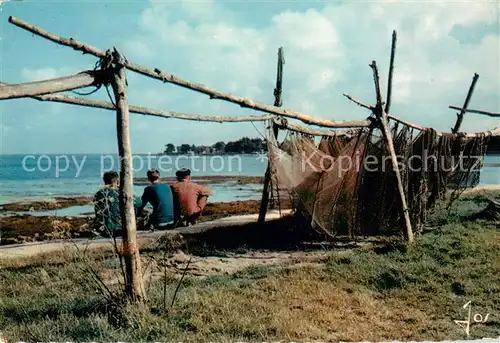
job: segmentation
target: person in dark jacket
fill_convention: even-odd
[[[94,226],[98,234],[105,236],[111,236],[117,233],[117,230],[120,229],[121,224],[119,204],[119,195],[118,191],[119,183],[119,179],[118,174],[114,171],[107,171],[103,176],[104,186],[96,192],[93,198],[95,217]]]
[[[121,219],[119,201],[119,174],[115,171],[106,171],[103,175],[104,186],[95,193],[93,199],[95,216],[94,223],[94,234],[107,237],[112,237],[121,236],[122,232],[121,227]],[[141,199],[134,195],[134,206],[136,210],[141,204]]]
[[[140,215],[147,204],[150,203],[153,209],[153,211],[150,217],[150,224],[155,229],[169,229],[174,227],[174,205],[172,192],[170,186],[159,182],[160,176],[159,170],[152,169],[147,172],[147,177],[150,185],[145,188],[142,197],[142,203],[138,209],[138,215]]]

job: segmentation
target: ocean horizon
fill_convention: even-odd
[[[25,155],[18,154],[0,155],[0,181],[1,187],[0,204],[25,200],[48,199],[58,196],[72,196],[93,195],[102,185],[102,173],[107,170],[119,170],[119,157],[115,154],[84,154],[62,155],[55,154],[45,155],[41,154]],[[234,155],[187,155],[133,154],[133,178],[144,178],[148,169],[153,168],[159,169],[162,177],[175,177],[175,171],[181,168],[191,168],[193,176],[264,176],[267,166],[267,155],[256,154]],[[242,185],[232,181],[208,184],[214,191],[211,201],[216,202],[224,202],[238,200],[260,200],[262,185],[255,184]],[[479,186],[500,185],[500,155],[486,155],[484,161]],[[135,195],[141,195],[144,186],[135,185],[134,189]]]

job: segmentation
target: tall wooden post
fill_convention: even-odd
[[[274,94],[275,98],[274,106],[278,107],[282,107],[282,90],[283,74],[284,56],[283,49],[281,46],[278,50],[277,75],[276,86],[274,90]],[[260,206],[258,221],[260,223],[264,222],[268,206],[271,181],[271,175],[270,164],[268,161],[268,164],[265,175],[263,191]],[[272,119],[269,123],[272,128],[272,133],[277,140],[278,134],[278,127]]]
[[[125,290],[128,297],[134,301],[145,299],[145,293],[142,278],[142,269],[136,237],[136,222],[133,199],[133,180],[132,157],[129,128],[129,114],[128,99],[125,68],[116,60],[117,64],[117,68],[111,80],[111,84],[114,92],[116,102],[118,147],[120,159],[120,191],[119,196],[120,202],[121,222],[123,234],[123,253],[125,264]],[[114,59],[120,59],[119,54],[115,50],[117,57]]]
[[[265,221],[265,214],[266,216],[269,200],[270,189],[271,183],[271,174],[270,161],[268,164],[265,174],[263,191],[260,206],[259,212],[258,223],[261,223]],[[270,124],[272,129],[272,133],[277,139],[278,135],[278,127],[273,121],[269,121],[269,126]]]
[[[479,77],[480,76],[476,73],[475,73],[464,103],[464,104],[460,112],[461,113],[457,113],[457,119],[454,128],[452,128],[452,133],[458,133],[463,120],[463,118],[469,103],[475,87],[477,81]]]
[[[382,133],[387,144],[388,150],[391,156],[392,167],[396,175],[397,184],[401,202],[404,227],[404,233],[408,243],[412,243],[414,239],[412,227],[409,214],[409,209],[407,203],[403,184],[400,172],[396,154],[393,142],[392,134],[389,127],[387,116],[383,105],[378,71],[377,66],[374,60],[370,66],[373,70],[377,99],[377,104],[375,109],[375,113],[380,123]]]
[[[397,35],[396,31],[394,29],[392,36],[391,52],[390,59],[390,63],[388,79],[387,97],[385,107],[385,113],[388,114],[390,113],[390,108],[392,96],[392,83],[394,67],[395,53],[396,49]]]

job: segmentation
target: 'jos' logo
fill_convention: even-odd
[[[471,314],[472,310],[471,301],[468,301],[463,307],[465,310],[468,306],[469,308],[468,319],[462,321],[460,320],[455,320],[454,322],[460,326],[465,329],[465,332],[467,336],[469,336],[471,321]],[[486,323],[487,319],[490,314],[489,313],[484,316],[478,313],[477,313],[473,315],[473,320],[472,324],[475,323]]]

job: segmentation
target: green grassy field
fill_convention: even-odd
[[[113,303],[103,286],[99,286],[89,267],[105,281],[111,293],[118,292],[118,285],[108,281],[106,274],[120,266],[109,254],[93,256],[91,261],[83,261],[79,258],[56,258],[35,260],[28,266],[11,265],[0,270],[0,330],[7,341],[200,341],[338,340],[349,341],[466,339],[465,332],[453,320],[465,320],[468,312],[461,307],[472,300],[472,313],[490,314],[486,323],[472,324],[469,338],[500,337],[500,229],[498,221],[470,221],[466,217],[483,209],[486,203],[484,195],[460,199],[450,211],[434,214],[428,223],[434,230],[418,237],[410,250],[396,238],[385,238],[385,244],[364,247],[342,255],[332,252],[327,259],[315,266],[291,268],[278,267],[250,268],[232,275],[214,275],[203,279],[185,278],[173,306],[169,305],[179,282],[169,274],[148,284],[148,303],[140,307]]]

